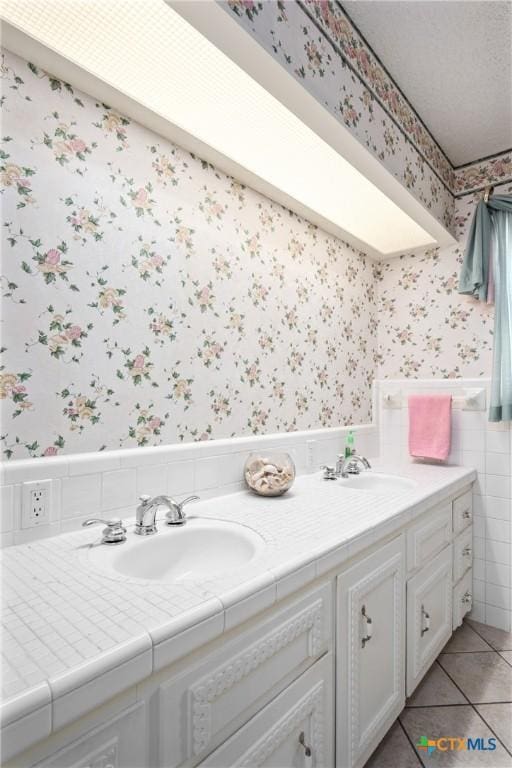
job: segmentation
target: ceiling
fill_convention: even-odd
[[[380,0],[342,0],[343,6],[453,164],[457,166],[506,150],[512,146],[512,3],[505,0]]]
[[[357,168],[351,152],[351,161],[295,114],[306,111],[305,103],[293,102],[293,112],[183,17],[187,9],[199,13],[199,22],[216,28],[225,42],[230,29],[235,36],[233,46],[250,54],[266,56],[260,71],[266,68],[273,85],[289,75],[255,41],[247,40],[242,28],[215,3],[186,2],[181,14],[161,0],[22,0],[3,0],[1,11],[4,46],[41,67],[167,137],[286,206],[378,258],[429,245],[450,237],[421,207],[399,181],[383,173],[383,166],[350,135],[365,159],[360,161],[367,173]],[[338,144],[343,133],[332,117]],[[305,99],[306,91],[297,84],[298,99]]]

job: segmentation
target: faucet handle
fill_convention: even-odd
[[[102,543],[108,544],[115,543],[120,543],[126,540],[126,534],[127,530],[124,526],[122,520],[118,518],[113,518],[108,520],[96,518],[86,520],[82,523],[82,527],[88,527],[97,524],[103,524],[106,526],[102,532]]]
[[[181,525],[185,523],[186,519],[186,515],[183,509],[184,506],[189,503],[200,499],[200,497],[196,495],[192,495],[177,503],[174,499],[170,499],[169,502],[170,508],[166,515],[166,525]]]
[[[139,500],[145,505],[146,504],[151,500],[151,496],[147,494],[143,494],[139,496]]]

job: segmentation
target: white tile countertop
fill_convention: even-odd
[[[466,487],[477,476],[474,470],[458,466],[435,466],[411,462],[399,467],[372,460],[373,469],[414,479],[417,485],[400,493],[377,497],[371,492],[340,487],[340,481],[324,481],[320,474],[300,476],[286,495],[268,499],[244,491],[199,502],[193,509],[194,516],[234,521],[249,526],[265,540],[262,552],[247,565],[222,578],[166,584],[114,575],[95,568],[87,557],[91,545],[98,542],[101,528],[88,529],[9,548],[2,552],[2,726],[15,727],[29,717],[39,716],[40,739],[130,686],[273,604],[402,526],[434,504]]]

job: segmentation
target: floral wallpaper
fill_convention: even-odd
[[[0,370],[3,457],[20,458],[332,426],[370,421],[370,390],[375,368],[377,323],[372,262],[366,256],[186,152],[6,51],[1,71],[3,123],[0,175],[2,190],[2,362]]]
[[[458,278],[470,222],[481,193],[466,195],[458,200],[455,219],[460,244],[443,249],[430,249],[419,255],[404,255],[381,263],[376,271],[378,306],[378,378],[473,378],[490,375],[492,368],[492,340],[494,321],[494,307],[457,293]],[[512,184],[497,186],[495,191],[506,195],[512,193]]]
[[[372,51],[362,40],[337,2],[313,0],[290,2],[277,0],[220,0],[220,4],[320,102],[447,228],[453,232],[453,168],[436,143],[408,104],[395,84],[377,62]]]
[[[512,149],[495,157],[489,158],[455,170],[454,191],[456,195],[464,194],[490,184],[501,184],[512,180]]]
[[[265,48],[368,149],[383,163],[386,167],[452,234],[456,234],[453,196],[467,193],[491,183],[497,184],[512,180],[512,150],[462,168],[454,168],[432,135],[419,118],[392,78],[387,73],[344,11],[340,3],[332,0],[262,0],[219,0],[221,6],[235,17],[244,28]]]

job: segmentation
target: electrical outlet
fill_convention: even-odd
[[[27,482],[22,485],[22,518],[21,522],[22,528],[29,528],[50,524],[50,511],[52,500],[52,480],[48,480]]]

